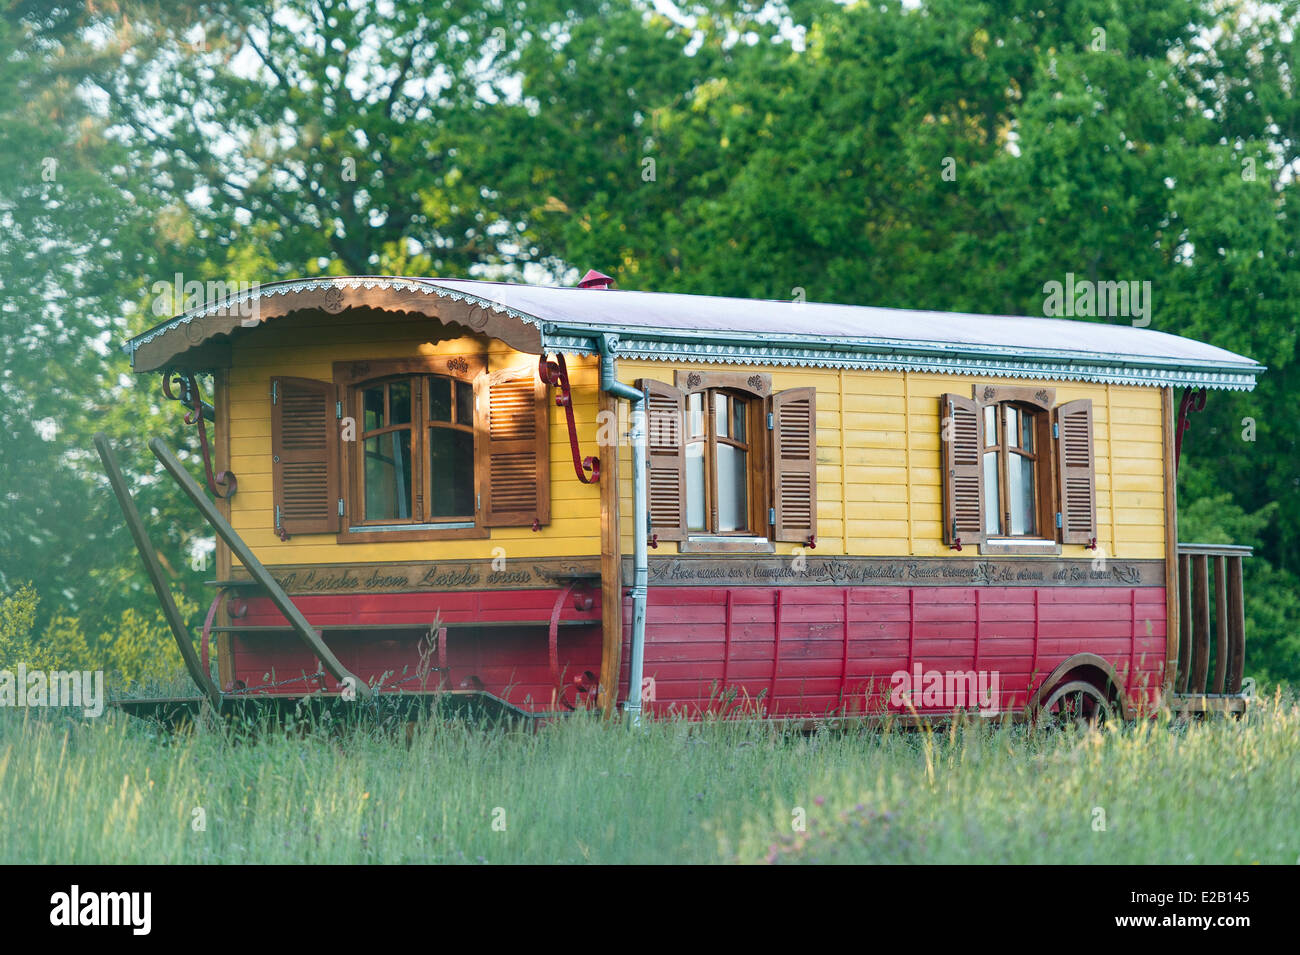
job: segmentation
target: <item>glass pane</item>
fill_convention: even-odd
[[[729,424],[727,408],[727,396],[721,393],[714,393],[714,424],[716,436],[730,436]]]
[[[748,528],[747,475],[746,471],[747,453],[731,445],[719,443],[717,447],[718,513],[718,532],[743,531]]]
[[[429,420],[436,421],[451,422],[452,418],[451,397],[451,379],[431,376],[428,378],[430,391],[429,414]]]
[[[700,392],[686,396],[686,402],[689,437],[701,437],[705,434],[703,412],[703,396]]]
[[[365,439],[364,448],[365,520],[405,520],[410,518],[411,478],[410,432],[404,429]]]
[[[1005,433],[1007,437],[1009,447],[1019,447],[1019,438],[1020,434],[1019,421],[1019,412],[1013,407],[1009,405],[1005,407],[1006,422]]]
[[[385,426],[384,405],[384,385],[378,385],[364,390],[363,395],[364,419],[363,430],[368,431]]]
[[[1010,533],[1014,535],[1027,535],[1037,533],[1036,528],[1034,500],[1033,463],[1030,459],[1019,454],[1010,454],[1009,459],[1010,472],[1008,488],[1011,526]]]
[[[390,391],[390,424],[409,424],[411,420],[411,385],[410,380],[393,382],[389,385]]]
[[[704,442],[693,442],[686,445],[686,467],[687,529],[694,531],[707,531],[706,522]]]
[[[733,410],[732,421],[733,423],[731,435],[739,441],[747,443],[747,434],[745,418],[746,403],[742,400],[732,398]]]
[[[984,442],[985,446],[993,446],[997,445],[996,410],[996,406],[990,405],[984,407]]]
[[[985,452],[983,463],[984,495],[984,529],[986,534],[1001,534],[1001,521],[998,470],[998,452]]]
[[[429,428],[429,441],[431,488],[430,516],[434,518],[455,517],[471,517],[474,513],[473,478],[474,453],[472,433],[452,429]]]
[[[1034,430],[1035,416],[1032,414],[1021,412],[1021,441],[1020,446],[1025,450],[1032,453],[1034,449]]]
[[[456,417],[457,423],[473,427],[474,405],[473,387],[469,382],[457,381],[455,385],[456,393]]]

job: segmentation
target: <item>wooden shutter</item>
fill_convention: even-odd
[[[684,416],[685,404],[684,392],[668,384],[643,378],[636,386],[648,392],[648,413],[646,421],[649,471],[648,476],[648,497],[651,527],[650,532],[665,540],[685,541],[687,528]]]
[[[982,540],[983,524],[983,495],[981,457],[981,432],[980,405],[973,399],[953,394],[944,394],[940,400],[940,426],[943,500],[943,541],[951,545],[957,536],[967,543],[977,543]]]
[[[1088,544],[1096,535],[1096,518],[1092,403],[1090,399],[1081,399],[1059,405],[1055,410],[1056,455],[1061,516],[1061,542]]]
[[[805,543],[816,531],[816,427],[815,388],[805,387],[781,391],[772,396],[773,431],[772,454],[774,520],[773,525],[773,540]]]
[[[479,375],[475,383],[476,433],[476,472],[479,489],[479,514],[483,526],[528,526],[549,523],[550,486],[549,481],[549,419],[546,390],[532,366]]]
[[[275,529],[290,535],[339,532],[340,527],[340,431],[336,412],[337,390],[333,383],[310,379],[281,377],[271,379],[271,422],[274,522]]]

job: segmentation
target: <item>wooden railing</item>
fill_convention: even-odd
[[[1252,554],[1252,548],[1246,546],[1179,543],[1178,549],[1179,636],[1178,659],[1174,692],[1183,695],[1238,695],[1242,689],[1245,635],[1242,560]]]

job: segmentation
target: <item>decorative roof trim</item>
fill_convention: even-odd
[[[1090,360],[1044,358],[1017,360],[986,358],[978,355],[902,354],[899,349],[883,352],[864,344],[855,348],[847,343],[824,349],[803,347],[651,340],[618,336],[616,357],[655,361],[718,364],[743,364],[923,372],[943,374],[1054,380],[1067,380],[1147,386],[1175,385],[1226,390],[1248,391],[1254,389],[1256,375],[1266,369],[1258,364],[1239,371],[1229,369],[1211,370],[1152,362],[1146,366]],[[585,336],[548,333],[544,341],[548,349],[577,354],[593,354],[597,351],[594,339]]]
[[[540,330],[543,325],[542,321],[528,314],[490,300],[461,291],[447,288],[422,279],[369,276],[347,276],[283,281],[261,285],[213,303],[188,310],[126,341],[122,346],[124,351],[131,355],[141,346],[175,329],[218,312],[234,310],[248,302],[285,295],[324,290],[329,288],[376,289],[416,292],[456,301],[461,301],[507,315]]]

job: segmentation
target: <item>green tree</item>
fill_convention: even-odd
[[[1214,393],[1187,435],[1179,483],[1184,530],[1257,544],[1248,572],[1253,655],[1273,677],[1300,678],[1294,626],[1300,557],[1287,545],[1300,531],[1300,473],[1288,409],[1296,403],[1297,218],[1289,213],[1300,121],[1293,89],[1300,4],[1188,0],[836,2],[650,4],[647,0],[588,0],[502,4],[291,0],[275,7],[243,0],[164,4],[122,0],[109,4],[8,3],[0,13],[0,146],[14,174],[0,185],[0,475],[0,588],[31,578],[42,598],[41,631],[60,613],[98,635],[151,601],[87,443],[96,428],[114,435],[178,590],[198,600],[203,575],[187,565],[198,520],[151,463],[143,439],[158,432],[180,447],[193,442],[152,387],[126,384],[117,341],[157,320],[149,285],[172,277],[258,281],[316,273],[489,274],[555,279],[592,266],[614,274],[623,287],[845,302],[949,310],[1041,315],[1044,283],[1066,275],[1152,282],[1152,328],[1198,338],[1256,357],[1271,368],[1253,394]]]

